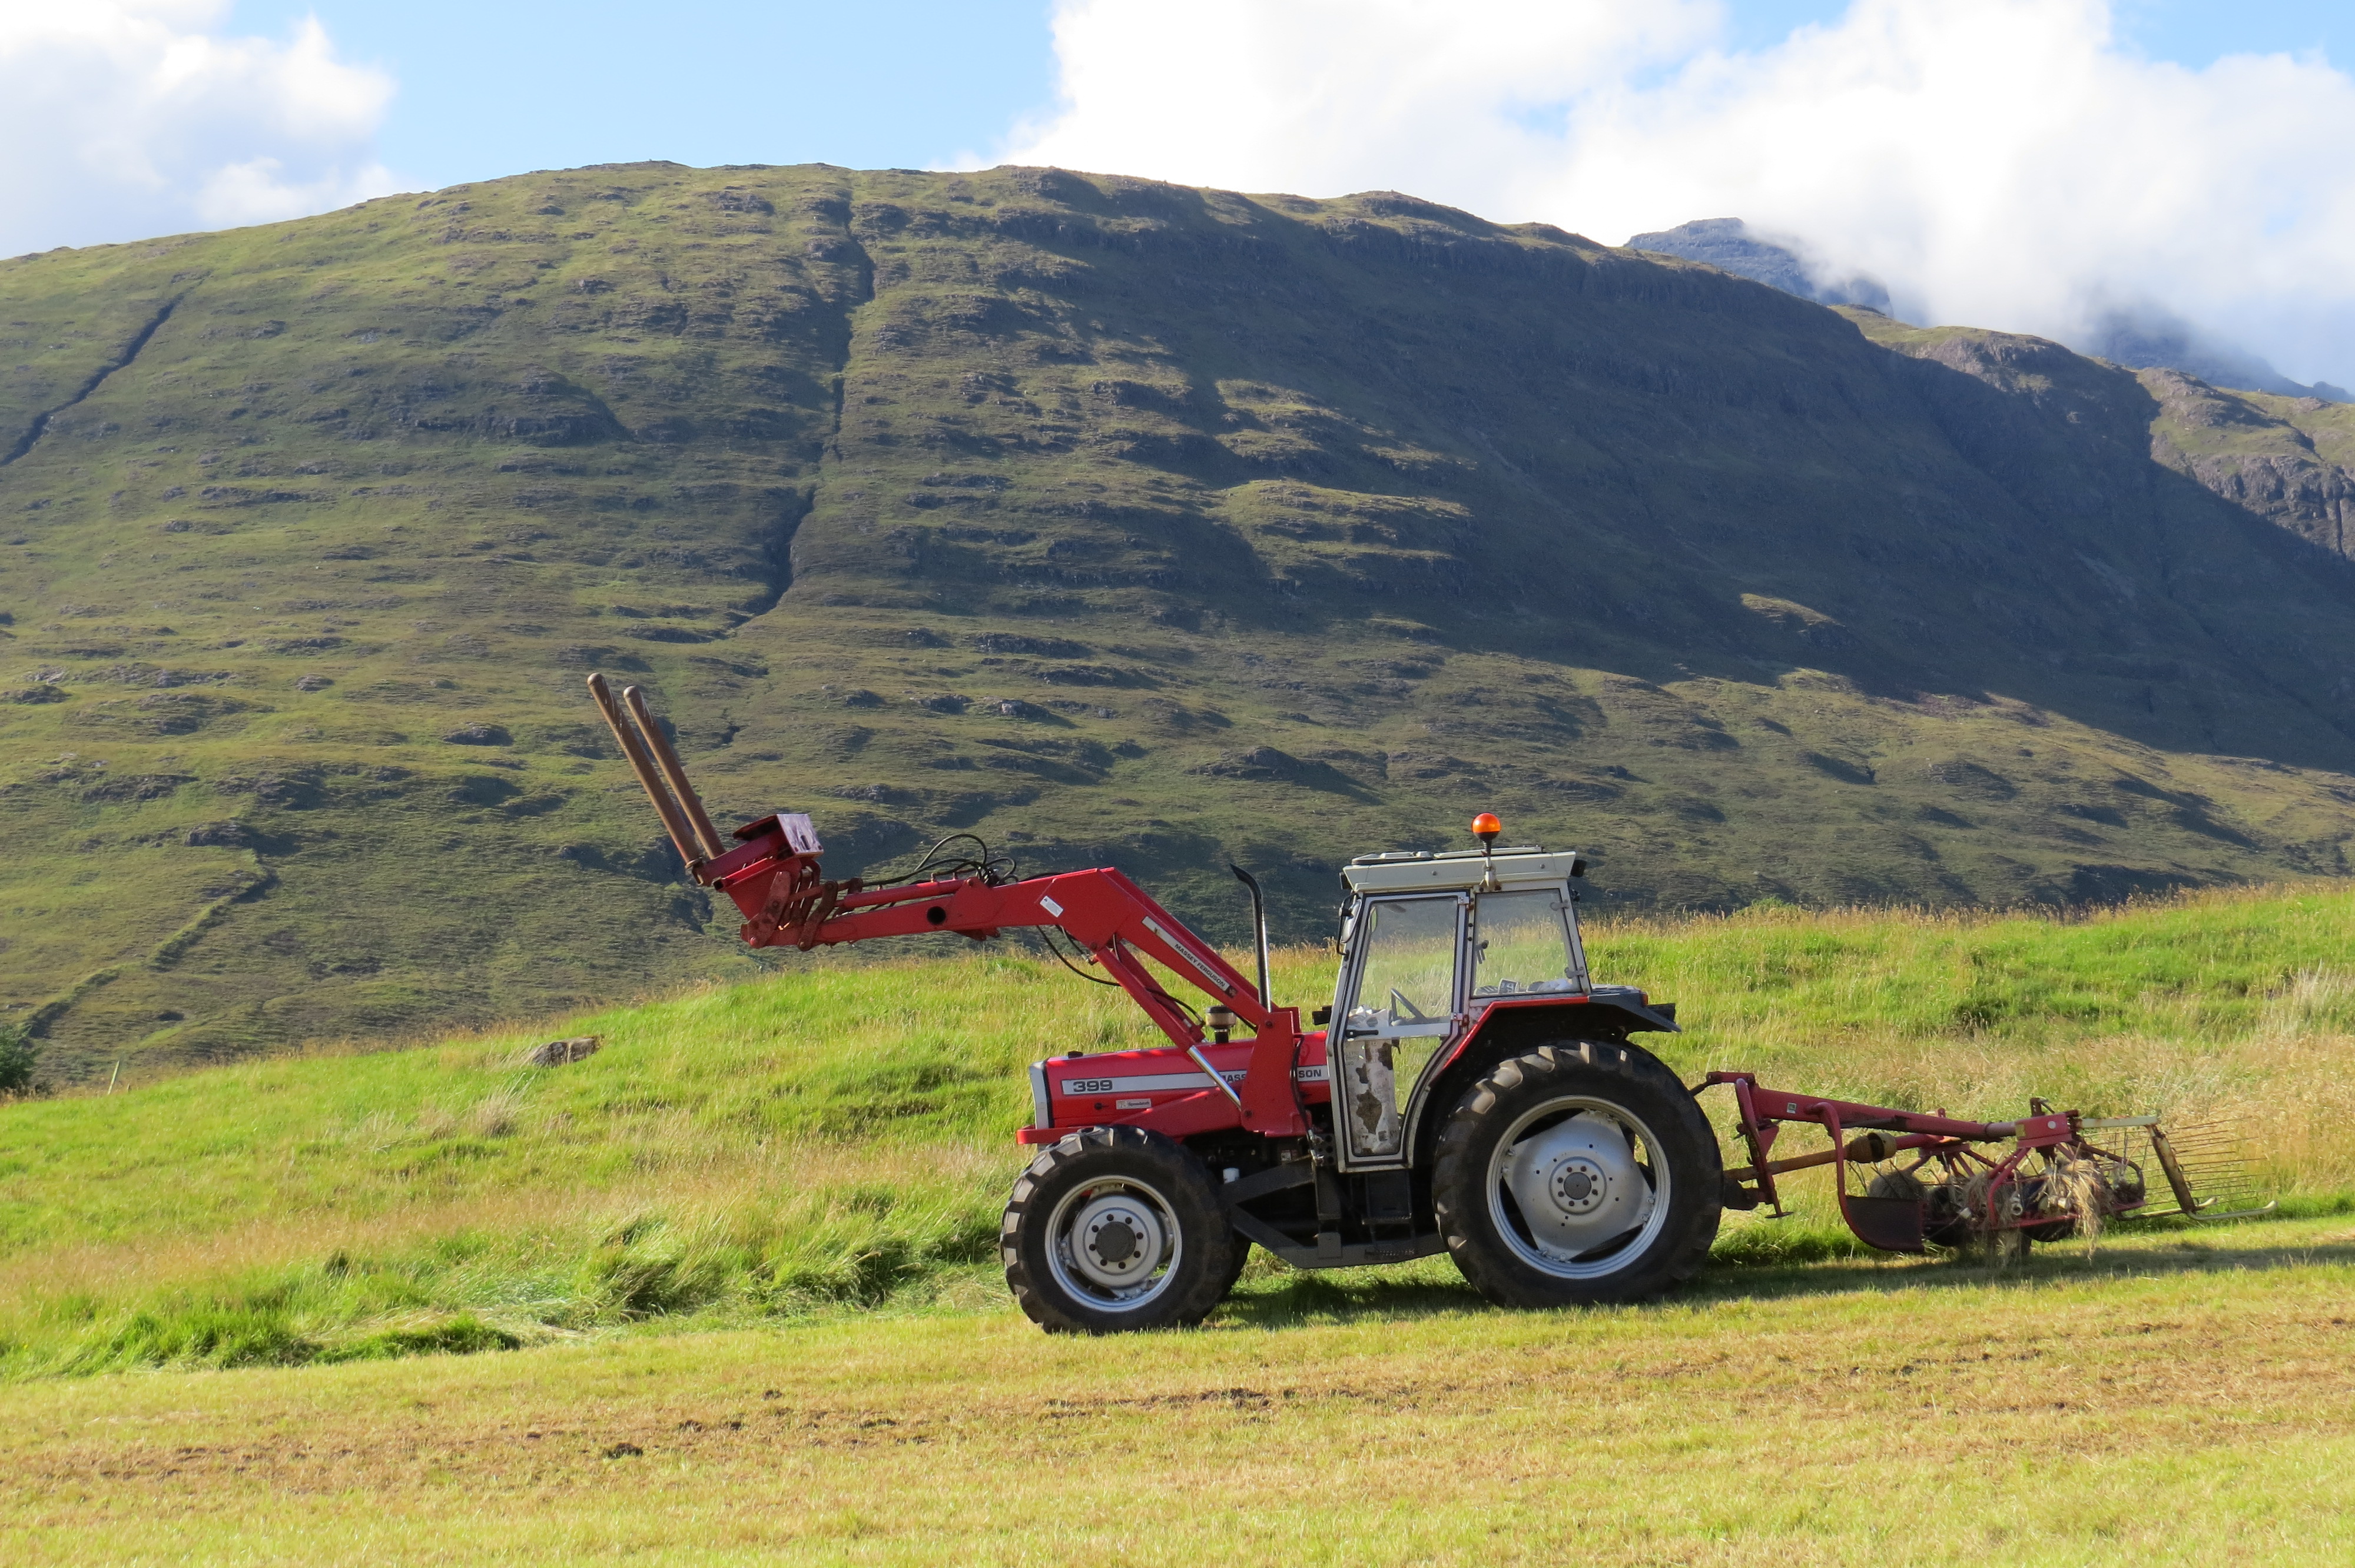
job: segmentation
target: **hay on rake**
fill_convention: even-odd
[[[1912,1170],[1901,1168],[1881,1168],[1874,1171],[1866,1186],[1865,1196],[1871,1198],[1923,1202],[1926,1196],[1926,1189],[1918,1175]]]
[[[2027,1255],[2027,1234],[2009,1222],[2017,1222],[2025,1213],[2021,1188],[2016,1177],[2006,1182],[2000,1201],[1994,1198],[1995,1171],[1990,1168],[1978,1168],[1959,1181],[1962,1209],[1969,1224],[1981,1239],[1987,1260],[2000,1268]],[[2000,1214],[1991,1212],[1991,1205],[1999,1201],[2003,1211]]]
[[[2058,1219],[2073,1219],[2089,1257],[2093,1255],[2105,1219],[2112,1209],[2112,1181],[2103,1160],[2062,1150],[2049,1150],[2046,1156],[2047,1164],[2037,1200],[2037,1212]]]

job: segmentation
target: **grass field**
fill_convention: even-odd
[[[1257,1280],[1206,1331],[1107,1340],[1048,1340],[1001,1304],[693,1336],[614,1337],[525,1352],[297,1369],[34,1382],[0,1392],[0,1551],[16,1562],[470,1562],[1197,1563],[2071,1563],[2342,1562],[2355,1548],[2355,1225],[2339,1218],[2121,1242],[2091,1261],[2063,1251],[1998,1277],[1978,1265],[1846,1263],[1718,1273],[1688,1298],[1647,1308],[1529,1315],[1489,1310],[1439,1268],[1416,1277]]]
[[[652,1560],[775,1555],[826,1561],[1171,1561],[1205,1552],[1314,1561],[2157,1561],[2327,1559],[2349,1544],[2355,1096],[2340,1079],[2355,1033],[2355,984],[2342,960],[2355,890],[2331,884],[2195,897],[2080,919],[1781,911],[1592,930],[1596,970],[1679,1001],[1689,1033],[1653,1043],[1680,1073],[1745,1064],[1806,1087],[1997,1116],[2040,1092],[2093,1111],[2264,1112],[2257,1174],[2288,1217],[2228,1227],[2141,1226],[2019,1266],[1857,1256],[1809,1187],[1795,1220],[1732,1216],[1703,1286],[1663,1305],[1523,1316],[1491,1311],[1438,1259],[1407,1270],[1295,1277],[1262,1258],[1203,1332],[1087,1344],[1046,1340],[1007,1306],[993,1245],[1033,1055],[1141,1040],[1128,1005],[1017,950],[867,966],[812,964],[767,981],[403,1051],[335,1048],[0,1111],[0,1556],[85,1561],[96,1530],[121,1561],[502,1560],[627,1551]],[[558,1070],[523,1067],[521,1051],[557,1032],[602,1034],[598,1055]],[[1313,1005],[1332,960],[1302,948],[1279,955],[1279,995]]]

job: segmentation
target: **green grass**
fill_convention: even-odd
[[[439,1562],[1182,1563],[2178,1563],[2333,1561],[2353,1549],[2355,1104],[2342,1074],[2355,1033],[2355,977],[2340,965],[2355,891],[2319,884],[2200,895],[2083,918],[1781,911],[1591,927],[1594,967],[1678,1001],[1690,1033],[1653,1042],[1680,1071],[1747,1064],[1812,1086],[2000,1115],[2040,1090],[2093,1109],[2261,1113],[2258,1176],[2282,1204],[2261,1223],[2133,1224],[2013,1264],[1870,1255],[1844,1236],[1808,1177],[1793,1219],[1732,1215],[1700,1282],[1644,1307],[1529,1314],[1491,1309],[1445,1264],[1294,1275],[1261,1258],[1201,1330],[1092,1340],[1041,1336],[1008,1303],[994,1261],[996,1222],[1028,1107],[1020,1065],[1044,1050],[1144,1042],[1135,1010],[1040,960],[997,948],[860,966],[803,960],[772,979],[397,1052],[335,1048],[0,1107],[0,1533],[10,1562]],[[559,1069],[522,1067],[521,1051],[557,1032],[601,1033],[600,1053]],[[1325,954],[1280,950],[1279,993],[1309,1004],[1331,980]]]
[[[133,1084],[127,1090],[0,1107],[0,1377],[22,1379],[137,1368],[305,1363],[825,1317],[964,1311],[999,1300],[995,1236],[1005,1190],[1024,1160],[1010,1136],[1029,1116],[1024,1064],[1042,1054],[1147,1043],[1142,1019],[1125,1001],[1018,950],[855,966],[818,963],[754,983],[389,1054],[331,1050]],[[2355,893],[2326,884],[2164,902],[2089,919],[1763,911],[1678,923],[1626,922],[1590,929],[1596,971],[1678,1001],[1689,1033],[1648,1042],[1689,1080],[1712,1066],[1750,1066],[1791,1087],[1998,1118],[2040,1093],[2091,1112],[2251,1117],[2260,1181],[2296,1212],[2327,1218],[2355,1191],[2355,1096],[2342,1067],[2355,1028],[2355,979],[2340,964]],[[1808,1177],[1794,1220],[1731,1216],[1718,1252],[1731,1270],[1859,1256]],[[1330,958],[1295,948],[1279,951],[1279,994],[1311,1006],[1330,989]],[[523,1051],[555,1033],[602,1035],[599,1054],[560,1069],[521,1065]],[[1270,1288],[1319,1291],[1261,1260],[1252,1277]]]
[[[2247,400],[2219,430],[2122,373],[1998,334],[1866,324],[1710,272],[1380,194],[1310,203],[1031,169],[955,175],[644,164],[527,175],[281,225],[0,261],[0,1020],[35,1025],[63,1084],[212,1063],[338,1035],[410,1040],[759,972],[660,846],[581,687],[592,664],[647,684],[719,814],[813,808],[842,874],[968,826],[1039,866],[1116,863],[1227,940],[1241,931],[1230,858],[1258,868],[1288,938],[1324,934],[1337,862],[1365,849],[1451,842],[1474,810],[1504,811],[1513,835],[1585,847],[1614,908],[2098,902],[2134,891],[2344,873],[2355,713],[2334,674],[2355,652],[2328,541],[2242,482],[2262,458],[2340,453],[2338,415]]]

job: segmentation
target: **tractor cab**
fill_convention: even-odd
[[[1342,874],[1350,895],[1341,938],[1343,957],[1327,1038],[1337,1149],[1345,1170],[1395,1168],[1407,1163],[1422,1089],[1499,1006],[1587,998],[1591,989],[1578,929],[1572,880],[1584,871],[1579,856],[1520,848],[1455,853],[1395,852],[1359,857]]]

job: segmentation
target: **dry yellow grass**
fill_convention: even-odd
[[[2072,1252],[2004,1273],[1861,1263],[1756,1273],[1666,1306],[1582,1313],[1504,1314],[1412,1279],[1263,1282],[1224,1330],[1095,1341],[1043,1339],[1007,1309],[816,1323],[775,1331],[609,1340],[500,1356],[42,1383],[0,1390],[0,1540],[11,1563],[262,1563],[765,1562],[887,1564],[1125,1563],[1861,1564],[2316,1563],[2355,1554],[2355,1229],[2340,1219],[2121,1243],[2090,1266]]]

